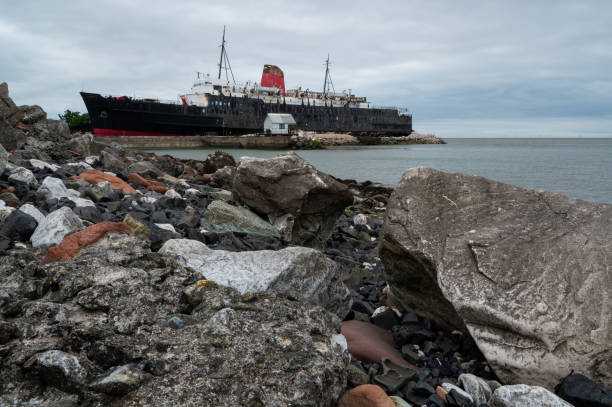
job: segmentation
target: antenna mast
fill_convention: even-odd
[[[335,91],[329,70],[329,62],[330,64],[329,57],[329,53],[328,56],[325,62],[326,63],[325,80],[324,78],[323,94],[326,95],[329,89],[329,85],[331,85],[333,91],[335,92]]]

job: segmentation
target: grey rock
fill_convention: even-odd
[[[130,165],[127,169],[129,173],[136,173],[147,179],[155,179],[163,174],[161,170],[157,168],[153,162],[149,161],[139,161]]]
[[[136,364],[126,364],[128,365],[119,366],[112,368],[107,371],[102,375],[93,380],[88,387],[94,391],[116,396],[120,396],[126,394],[135,389],[138,388],[145,378],[144,374]]]
[[[29,106],[25,105],[19,107],[23,115],[21,121],[25,124],[33,124],[43,120],[47,120],[47,115],[45,111],[41,107],[37,105]]]
[[[8,308],[14,310],[11,319],[19,328],[21,338],[2,345],[0,406],[31,406],[30,400],[39,400],[39,405],[59,406],[59,400],[68,400],[69,395],[39,381],[38,377],[23,368],[26,361],[47,350],[78,346],[80,363],[93,375],[137,361],[145,379],[123,399],[90,389],[91,379],[79,387],[79,399],[71,405],[106,406],[128,402],[132,406],[242,406],[259,402],[267,406],[334,406],[346,387],[346,368],[350,360],[347,352],[339,353],[331,344],[332,337],[340,332],[340,319],[321,308],[293,296],[271,291],[244,295],[230,288],[211,284],[196,308],[184,303],[183,290],[194,274],[171,257],[150,252],[147,242],[129,234],[110,234],[82,249],[74,260],[40,265],[40,254],[31,251],[7,252],[0,264],[0,287],[6,287],[11,296],[4,296],[3,314]],[[179,315],[187,324],[178,331],[167,323],[169,319]],[[231,335],[215,334],[215,325],[231,328]],[[31,293],[31,285],[38,287],[36,293]]]
[[[295,220],[292,232],[292,242],[311,247],[322,247],[330,235],[336,220],[348,205],[353,202],[353,196],[348,187],[316,169],[294,153],[286,153],[270,159],[244,157],[240,159],[233,182],[233,193],[234,199],[248,206],[258,213],[278,217],[288,214],[294,215]]]
[[[84,157],[89,156],[91,152],[90,146],[93,141],[94,137],[91,133],[85,133],[85,134],[74,136],[68,141],[67,146],[70,150],[75,152]]]
[[[500,387],[495,390],[489,403],[493,407],[531,407],[535,406],[558,407],[571,407],[573,406],[551,392],[542,387],[520,384],[518,385],[509,385]]]
[[[226,166],[214,172],[211,177],[211,181],[222,188],[231,189],[233,184],[233,180],[236,172],[236,166]]]
[[[39,186],[35,176],[31,171],[23,167],[19,167],[13,170],[12,170],[8,179],[11,182],[20,184],[24,184],[35,188],[35,187]]]
[[[467,392],[463,389],[453,384],[445,382],[447,383],[441,383],[441,387],[450,393],[452,389],[459,393],[459,395],[467,399],[471,402],[473,403],[474,401],[473,397]]]
[[[33,168],[40,169],[48,169],[54,172],[56,171],[61,167],[55,164],[51,164],[41,160],[35,159],[30,159],[30,164],[31,164]]]
[[[220,232],[242,232],[250,234],[255,234],[264,235],[276,238],[280,238],[278,231],[270,224],[248,209],[231,205],[225,201],[215,200],[209,204],[204,215],[206,222],[201,225],[205,228]]]
[[[32,205],[30,204],[25,204],[20,207],[19,206],[19,210],[33,217],[39,225],[43,220],[44,220],[45,216],[42,212]]]
[[[100,154],[100,160],[103,168],[110,171],[117,173],[122,171],[128,167],[125,162],[119,158],[108,149],[103,149]]]
[[[186,239],[174,239],[166,241],[158,253],[175,255],[207,279],[222,285],[234,288],[242,293],[272,290],[285,292],[290,291],[297,293],[307,300],[324,308],[344,318],[349,311],[352,302],[349,291],[342,282],[340,272],[337,264],[318,251],[302,247],[291,247],[275,251],[266,250],[242,252],[233,252],[209,249],[203,242]]]
[[[72,197],[80,195],[78,192],[73,190],[69,190],[64,184],[61,179],[56,178],[47,176],[44,179],[37,191],[37,193],[43,196],[46,200],[53,199],[60,199],[64,197]]]
[[[484,404],[488,402],[492,394],[492,391],[488,383],[483,379],[476,376],[472,374],[461,374],[458,379],[459,382],[465,391],[470,394],[476,405]]]
[[[286,214],[277,217],[269,214],[269,218],[271,223],[278,231],[282,239],[287,242],[291,241],[293,228],[295,221],[295,217],[291,214]]]
[[[204,172],[210,174],[214,173],[219,170],[225,167],[236,167],[236,162],[232,155],[221,151],[217,151],[214,153],[209,154],[203,163],[204,167]]]
[[[5,219],[4,223],[0,228],[0,235],[10,238],[10,239],[24,242],[28,241],[35,230],[38,223],[33,217],[19,210],[15,210]]]
[[[1,200],[0,201],[0,221],[5,221],[16,209],[12,207],[6,205],[5,201]]]
[[[214,189],[209,192],[209,194],[212,198],[216,200],[229,201],[232,199],[232,192],[227,190],[221,189]]]
[[[104,199],[109,197],[113,192],[110,182],[106,181],[95,184],[91,184],[83,189],[85,194],[86,195],[96,202],[99,202]]]
[[[50,213],[37,227],[31,237],[32,246],[35,247],[47,248],[59,244],[67,234],[80,230],[83,226],[81,219],[68,207],[63,207]]]
[[[538,384],[551,389],[574,368],[607,385],[612,384],[612,350],[609,346],[611,331],[611,304],[608,300],[609,268],[606,259],[612,257],[612,205],[590,203],[556,194],[525,189],[473,176],[446,173],[418,167],[407,171],[389,199],[379,252],[385,267],[384,275],[390,287],[389,296],[392,302],[412,306],[420,313],[451,329],[468,330],[501,381]]]
[[[15,127],[23,118],[23,113],[16,105],[10,97],[9,94],[8,86],[6,82],[2,82],[0,85],[0,121],[6,121],[10,127]]]
[[[22,148],[25,143],[26,139],[25,135],[19,130],[18,130],[7,121],[0,119],[0,142],[6,149],[11,150]]]
[[[0,145],[0,173],[1,175],[4,171],[8,163],[8,157],[9,157],[8,153],[5,149],[1,143]]]
[[[418,371],[409,367],[399,365],[386,358],[382,358],[381,362],[383,369],[383,373],[375,376],[373,381],[377,384],[381,385],[390,392],[396,392],[410,380],[416,379],[418,376]]]
[[[76,357],[68,353],[57,350],[49,350],[37,356],[36,363],[40,374],[44,382],[48,384],[64,390],[70,391],[76,389],[85,382],[87,376],[87,372],[81,365]]]

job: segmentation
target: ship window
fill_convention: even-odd
[[[281,129],[285,129],[285,125],[286,124],[282,123],[278,125],[278,128]]]

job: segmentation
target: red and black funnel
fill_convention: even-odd
[[[264,67],[261,80],[261,86],[266,87],[274,87],[282,90],[283,96],[285,95],[285,91],[284,76],[283,71],[278,67],[274,65],[270,65],[266,64]]]

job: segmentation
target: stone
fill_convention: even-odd
[[[396,392],[406,384],[410,380],[416,379],[418,376],[418,371],[412,368],[396,364],[384,357],[381,360],[381,364],[383,368],[383,373],[374,377],[374,382],[391,392]]]
[[[27,242],[35,230],[38,224],[35,218],[20,210],[14,210],[5,220],[0,230],[0,234],[13,240]]]
[[[50,213],[37,227],[31,237],[32,246],[35,247],[45,248],[59,244],[63,240],[65,236],[82,228],[82,222],[69,207],[63,207]]]
[[[231,189],[233,184],[233,180],[236,172],[236,166],[226,166],[214,172],[211,176],[210,181],[222,188]]]
[[[67,197],[72,196],[68,189],[64,184],[61,179],[53,177],[46,176],[37,191],[37,193],[41,194],[46,200],[53,199],[59,199],[63,197]]]
[[[176,256],[187,265],[208,279],[236,289],[242,293],[274,290],[283,292],[292,291],[314,304],[318,305],[343,318],[348,314],[351,304],[350,292],[341,281],[340,271],[336,263],[330,260],[317,250],[301,247],[291,247],[275,251],[266,250],[241,252],[232,252],[210,249],[202,242],[186,239],[173,239],[167,241],[158,252]]]
[[[382,358],[387,358],[398,365],[410,367],[415,367],[403,359],[399,350],[395,347],[391,333],[373,324],[355,320],[350,320],[342,322],[342,334],[346,337],[349,352],[358,359],[364,361],[369,362],[380,363]]]
[[[136,173],[130,173],[128,176],[128,180],[134,181],[151,191],[157,192],[162,194],[166,193],[168,189],[163,183],[156,181],[146,179]]]
[[[104,200],[108,200],[113,193],[113,189],[109,181],[103,181],[95,184],[91,184],[84,189],[84,193],[94,201],[96,202],[100,202]]]
[[[8,206],[6,206],[5,202],[2,200],[0,200],[0,221],[5,221],[16,209],[12,207]]]
[[[175,233],[176,231],[173,225],[168,223],[165,224],[157,223],[155,225],[160,228],[171,232]]]
[[[525,385],[526,384],[520,384],[516,385],[508,385],[500,387],[495,390],[489,403],[493,407],[530,407],[535,406],[558,407],[572,407],[572,405],[566,402],[551,392],[542,387]]]
[[[556,394],[563,399],[576,407],[607,407],[612,406],[612,390],[596,383],[580,373],[571,373],[560,382],[555,389]]]
[[[36,207],[30,204],[25,204],[20,207],[19,208],[20,211],[27,214],[31,216],[35,219],[37,223],[41,223],[44,219],[45,215],[39,211]]]
[[[293,215],[295,219],[292,232],[292,243],[313,247],[323,247],[324,243],[331,234],[336,220],[353,201],[353,196],[348,187],[326,174],[320,172],[294,153],[285,153],[270,159],[244,157],[240,159],[233,182],[233,196],[235,200],[248,206],[259,214],[278,217],[288,214]]]
[[[358,365],[359,361],[352,360],[350,365],[347,368],[347,381],[350,386],[355,387],[363,384],[367,384],[370,382],[370,378],[368,374]]]
[[[287,242],[291,242],[292,236],[293,226],[295,221],[295,217],[291,214],[286,214],[278,217],[273,216],[269,216],[270,222],[278,231],[282,239]]]
[[[376,325],[384,329],[389,330],[395,325],[397,325],[399,322],[398,318],[394,310],[390,307],[385,306],[381,306],[374,311],[371,316],[371,321]]]
[[[100,154],[100,161],[103,168],[107,170],[111,171],[115,173],[118,173],[126,169],[127,166],[125,162],[116,156],[113,152],[108,149],[103,149]]]
[[[37,356],[36,363],[40,375],[45,383],[67,391],[75,390],[84,383],[87,375],[86,371],[81,365],[78,359],[74,356],[68,353],[57,350],[49,350]]]
[[[90,133],[86,133],[81,135],[73,136],[67,144],[68,149],[78,154],[83,157],[88,157],[91,153],[91,145],[95,137]]]
[[[247,208],[233,206],[226,202],[219,200],[215,200],[209,204],[204,215],[205,219],[209,222],[206,224],[202,224],[202,227],[219,232],[241,232],[249,234],[255,234],[264,235],[276,238],[280,238],[278,231],[269,223],[265,221]]]
[[[34,175],[31,171],[23,167],[19,167],[11,171],[9,178],[8,177],[9,182],[20,184],[24,184],[30,186],[34,188],[38,186],[38,183]]]
[[[385,267],[384,276],[390,287],[388,295],[392,303],[412,308],[446,328],[469,331],[488,362],[502,382],[538,384],[551,389],[574,368],[606,385],[612,384],[612,350],[609,345],[612,310],[605,291],[609,284],[607,259],[612,255],[609,243],[612,239],[612,205],[591,203],[548,192],[529,190],[473,176],[446,173],[431,169],[417,168],[407,171],[389,199],[379,252]]]
[[[23,114],[21,121],[25,124],[33,124],[47,119],[47,115],[45,111],[41,107],[37,105],[31,106],[20,106],[19,108]]]
[[[70,162],[63,164],[60,168],[66,173],[70,175],[77,175],[81,173],[86,171],[93,170],[93,167],[84,161],[79,161],[81,162]]]
[[[460,396],[465,398],[469,400],[470,404],[474,402],[474,400],[470,394],[463,389],[453,384],[449,383],[442,383],[441,386],[444,390],[446,390],[448,394],[451,394],[451,391],[456,391]]]
[[[4,171],[8,163],[8,159],[9,155],[2,144],[0,144],[0,173],[1,175]]]
[[[61,167],[55,164],[51,164],[41,160],[35,159],[29,159],[30,163],[32,167],[38,170],[42,170],[47,169],[53,172],[57,171],[57,170]]]
[[[164,196],[171,198],[175,198],[182,199],[182,197],[177,191],[173,189],[169,189],[165,192]]]
[[[227,190],[221,189],[217,189],[209,192],[210,197],[216,200],[228,201],[232,200],[232,192]]]
[[[19,199],[14,193],[10,192],[2,192],[4,193],[0,193],[0,200],[2,200],[6,205],[11,207],[14,208],[21,206],[21,203]]]
[[[471,396],[477,406],[481,404],[487,404],[492,394],[492,391],[489,385],[485,380],[474,375],[468,373],[464,373],[459,376],[458,381],[466,392]]]
[[[42,262],[47,263],[61,261],[67,261],[76,256],[81,249],[96,242],[107,233],[112,232],[130,232],[131,230],[127,224],[122,222],[100,222],[84,229],[66,236],[59,245],[49,248]]]
[[[8,86],[6,82],[2,82],[0,85],[0,120],[5,120],[10,127],[15,127],[19,122],[23,120],[23,112],[18,108],[9,95]]]
[[[227,166],[232,167],[236,166],[235,158],[231,155],[222,151],[217,151],[214,153],[212,153],[207,156],[203,163],[204,165],[203,172],[211,174]]]
[[[103,172],[98,170],[88,170],[76,176],[71,177],[71,179],[75,179],[80,178],[92,184],[99,184],[97,183],[108,181],[113,189],[120,189],[123,193],[127,195],[132,194],[137,194],[137,191],[123,180],[117,177]]]
[[[116,396],[120,396],[126,394],[135,389],[138,388],[145,378],[144,374],[136,364],[126,364],[128,365],[119,366],[112,368],[105,372],[100,376],[94,379],[88,386],[91,390]]]
[[[412,407],[412,405],[400,397],[398,396],[390,396],[390,398],[395,404],[395,406],[400,407]]]
[[[163,175],[162,171],[156,167],[154,163],[150,161],[139,161],[129,165],[127,168],[128,173],[136,173],[141,175],[147,178],[157,178]]]
[[[370,384],[365,384],[353,388],[343,395],[338,404],[339,407],[395,407],[395,403],[386,394],[383,389],[376,385]]]

